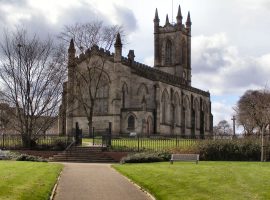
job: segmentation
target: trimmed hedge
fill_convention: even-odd
[[[202,160],[217,161],[258,161],[260,158],[261,149],[260,142],[259,140],[239,139],[237,140],[215,140],[204,141],[200,143],[198,147],[200,155],[200,159]]]
[[[204,140],[200,141],[197,145],[194,145],[189,147],[175,148],[171,149],[166,152],[153,153],[149,152],[130,154],[122,159],[120,163],[135,163],[156,162],[169,161],[172,154],[178,153],[182,154],[193,153],[200,154],[200,160],[211,161],[259,161],[261,153],[261,144],[259,139],[248,139],[242,138],[244,139],[222,140]]]

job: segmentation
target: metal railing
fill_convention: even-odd
[[[118,151],[138,151],[136,152],[143,151],[156,151],[169,149],[183,147],[183,148],[190,147],[194,146],[195,145],[203,139],[197,138],[184,136],[176,135],[170,135],[166,136],[158,135],[138,135],[134,136],[126,135],[121,135],[117,136],[113,135],[111,137],[111,144],[110,148],[113,150]]]
[[[35,149],[46,150],[50,149],[55,150],[64,150],[72,141],[72,137],[70,136],[64,136],[48,134],[46,135],[39,135],[34,138],[31,139],[31,145],[27,147],[23,141],[23,138],[21,134],[2,134],[4,133],[0,134],[0,149],[10,149],[8,150],[17,149]]]
[[[106,133],[106,131],[100,131],[100,133],[94,133],[94,135],[91,139],[95,145],[99,145],[106,146],[112,150],[117,151],[156,151],[169,149],[176,148],[190,148],[194,147],[203,141],[204,142],[216,140],[217,141],[227,141],[234,140],[238,141],[249,140],[256,142],[260,142],[262,136],[258,135],[249,135],[251,136],[243,135],[236,135],[238,136],[226,135],[213,136],[211,135],[203,137],[199,135],[195,136],[189,135],[146,135],[138,134],[134,135],[130,134],[119,134],[117,135]],[[264,143],[266,154],[269,154],[270,150],[270,139],[269,135],[265,135],[264,138],[265,143]],[[108,144],[108,140],[110,140],[110,145],[105,145]]]

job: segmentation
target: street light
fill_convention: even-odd
[[[233,137],[235,137],[236,136],[235,131],[235,121],[236,119],[234,115],[231,120],[233,120]]]

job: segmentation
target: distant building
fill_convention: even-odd
[[[4,133],[5,134],[19,134],[18,130],[17,131],[16,127],[18,128],[18,119],[16,116],[17,111],[15,107],[12,107],[7,104],[8,103],[0,103],[0,134]],[[58,134],[58,126],[56,117],[54,117],[40,116],[38,121],[35,123],[42,122],[42,120],[47,120],[48,122],[48,126],[46,127],[41,128],[40,133],[53,134]]]
[[[89,55],[105,59],[104,72],[102,80],[109,82],[109,84],[99,89],[96,101],[93,122],[95,128],[103,128],[108,126],[108,122],[112,122],[112,130],[113,134],[118,134],[134,132],[147,135],[152,134],[178,134],[196,136],[208,135],[212,133],[213,119],[211,112],[211,108],[210,93],[193,87],[191,85],[192,70],[191,65],[191,20],[189,12],[184,26],[182,22],[182,16],[180,6],[179,7],[175,25],[171,24],[167,16],[166,21],[164,26],[160,26],[160,22],[157,9],[155,13],[154,24],[154,66],[152,67],[145,65],[134,60],[135,55],[133,50],[130,50],[127,57],[122,57],[122,45],[120,36],[118,33],[114,46],[114,53],[111,53],[101,48],[94,46],[78,57],[75,56],[75,49],[72,39],[69,49],[68,81],[65,83],[59,121],[59,133],[70,133],[75,126],[76,121],[85,134],[88,132],[88,121],[81,107],[76,100],[75,96],[78,95],[76,87],[77,83],[74,77],[78,70],[85,71],[86,61]]]

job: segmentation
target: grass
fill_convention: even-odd
[[[4,161],[0,161],[0,199],[3,200],[45,200],[49,199],[52,190],[62,168],[61,164],[44,163],[36,162],[28,162]]]
[[[163,163],[132,164],[116,165],[112,166],[121,173],[125,175],[154,195],[159,200],[235,200],[263,200],[270,199],[270,163],[246,162],[201,162],[197,165],[192,162],[176,162],[172,165],[163,162]]]

